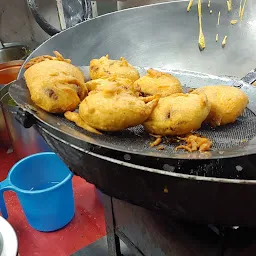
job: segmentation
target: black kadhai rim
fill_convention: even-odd
[[[163,142],[164,150],[157,150],[157,147],[150,147],[150,143],[156,139],[148,134],[141,125],[118,132],[112,133],[105,133],[101,135],[92,134],[78,127],[73,123],[67,120],[62,116],[47,113],[33,104],[27,87],[23,78],[11,84],[9,92],[12,98],[26,111],[34,115],[41,125],[47,130],[48,128],[60,138],[71,144],[90,151],[97,151],[101,148],[137,155],[143,155],[151,157],[182,159],[213,159],[235,157],[253,154],[256,152],[256,87],[234,78],[226,77],[221,77],[189,71],[177,70],[169,70],[157,69],[160,71],[172,74],[180,80],[186,91],[189,88],[198,88],[207,85],[217,85],[217,84],[234,86],[242,89],[248,95],[250,103],[244,112],[235,123],[215,128],[203,125],[196,133],[209,138],[213,143],[211,151],[206,153],[195,152],[191,153],[180,150],[174,150],[179,144],[172,141],[170,142],[169,138],[163,138]],[[141,75],[145,75],[147,68],[138,68]],[[88,67],[81,67],[87,78],[88,76]]]

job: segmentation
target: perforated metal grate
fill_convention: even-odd
[[[213,141],[212,151],[218,151],[227,149],[242,145],[250,140],[255,136],[256,132],[256,117],[250,109],[246,109],[242,116],[239,117],[235,123],[215,128],[214,129],[208,126],[202,126],[202,128],[195,133],[205,136]],[[78,127],[74,123],[70,122],[64,118],[58,116],[59,122],[68,126],[91,137],[115,148],[116,146],[123,147],[130,150],[141,151],[150,151],[154,152],[157,148],[150,148],[149,146],[151,142],[155,140],[155,138],[149,135],[144,129],[142,125],[127,129],[120,132],[108,133],[104,133],[104,135],[98,135],[89,133]],[[169,142],[167,138],[163,138],[163,143],[165,147],[165,151],[176,152],[175,148],[178,144]]]
[[[31,102],[30,95],[24,80],[20,80],[10,86],[10,93],[17,103],[21,105],[28,105],[35,109],[34,115],[42,121],[46,126],[50,126],[58,131],[58,135],[62,139],[69,141],[76,144],[80,147],[90,150],[93,145],[101,148],[112,149],[122,152],[128,152],[136,154],[167,158],[174,157],[173,153],[177,153],[175,157],[185,158],[183,150],[177,152],[175,148],[178,144],[174,142],[170,142],[166,137],[163,143],[166,150],[160,151],[150,147],[150,143],[156,139],[149,135],[144,129],[142,125],[124,130],[124,131],[112,133],[105,133],[101,135],[92,134],[78,127],[73,123],[60,116],[50,114],[43,111],[37,107]],[[208,126],[202,126],[197,133],[208,138],[213,141],[212,152],[216,152],[217,156],[223,155],[224,156],[236,154],[242,155],[247,154],[252,154],[252,149],[255,150],[254,146],[255,142],[246,143],[255,138],[256,132],[256,107],[255,103],[256,93],[255,87],[233,79],[224,77],[220,77],[188,71],[168,71],[177,77],[186,88],[197,88],[206,84],[211,85],[218,84],[231,85],[241,87],[244,92],[248,95],[250,102],[247,109],[244,111],[243,115],[238,118],[235,123],[219,127],[214,129]],[[143,74],[146,68],[139,73]],[[74,138],[79,139],[79,141],[72,139]]]

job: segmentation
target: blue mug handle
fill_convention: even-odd
[[[6,206],[4,199],[3,193],[7,190],[11,190],[12,188],[12,186],[10,182],[9,177],[7,177],[4,181],[0,182],[0,212],[1,212],[3,217],[6,219],[8,218],[8,214]]]

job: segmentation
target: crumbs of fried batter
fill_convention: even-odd
[[[188,93],[190,93],[194,91],[195,89],[193,88],[189,88]]]
[[[71,60],[69,59],[64,59],[64,57],[57,51],[52,52],[54,53],[55,57],[54,56],[46,55],[39,56],[32,59],[24,65],[24,68],[27,69],[36,64],[47,60],[56,60],[65,62],[70,63],[71,63]]]
[[[162,145],[161,145],[157,147],[157,150],[164,150],[166,148]]]
[[[212,141],[205,137],[201,137],[200,135],[196,134],[189,134],[184,137],[179,137],[177,138],[184,142],[187,144],[183,145],[180,145],[176,147],[176,150],[181,149],[183,149],[189,152],[199,151],[200,152],[204,152],[209,151],[212,145]]]
[[[150,142],[150,147],[154,147],[159,145],[162,141],[162,137],[158,137],[154,140],[156,141],[153,141],[151,144]]]
[[[156,95],[144,97],[139,97],[146,103],[147,103],[156,99],[157,100],[161,99],[160,98],[160,95],[156,94]]]

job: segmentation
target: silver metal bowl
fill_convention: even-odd
[[[8,92],[10,84],[9,84],[0,89],[0,146],[2,142],[2,144],[6,147],[12,146],[13,149],[17,158],[17,159],[21,159],[29,155],[41,152],[52,151],[35,129],[34,127],[27,129],[22,126],[15,118],[14,114],[17,110],[17,106],[12,100]],[[5,135],[8,134],[9,138]]]
[[[0,63],[8,62],[14,60],[24,60],[28,56],[30,52],[29,48],[25,45],[19,44],[11,44],[13,45],[9,45],[4,48],[0,48]]]

